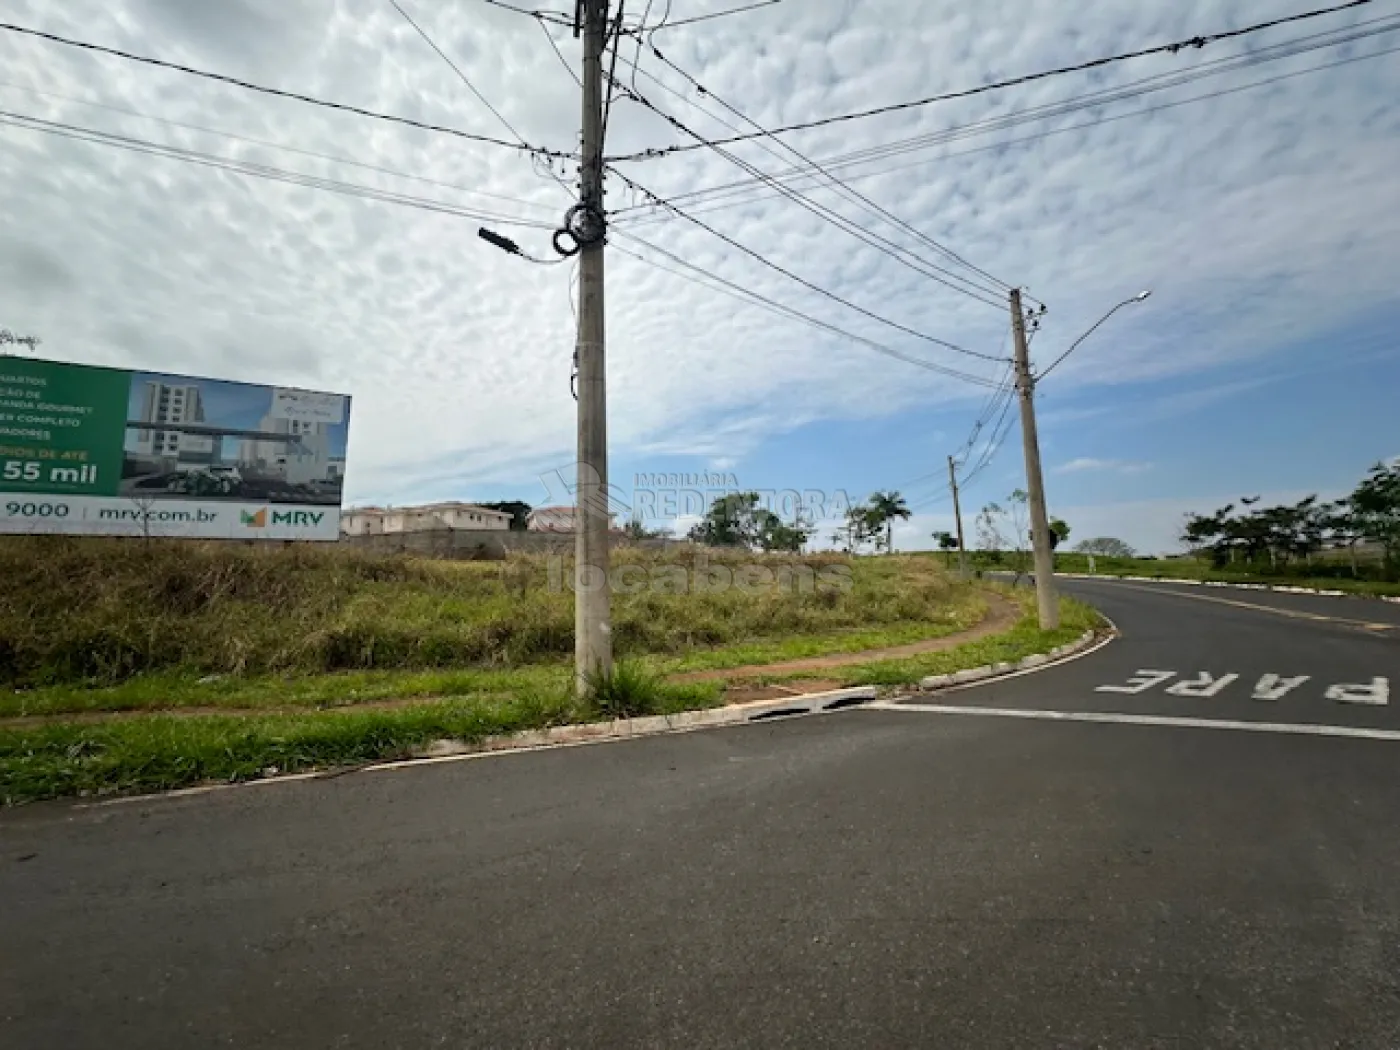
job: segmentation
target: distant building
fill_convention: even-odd
[[[146,381],[139,421],[150,424],[201,424],[205,419],[201,391],[197,385],[173,385],[155,381]],[[136,433],[136,455],[169,458],[191,462],[210,462],[214,457],[215,437],[188,434],[175,430],[142,429]]]
[[[341,514],[341,532],[350,536],[392,534],[446,530],[477,531],[508,531],[512,518],[511,514],[463,502],[444,502],[417,506],[394,508],[369,507],[348,509]]]
[[[537,507],[527,517],[527,527],[529,531],[554,533],[573,533],[575,529],[576,507],[569,505]],[[616,526],[616,514],[609,513],[609,531],[615,534],[619,532]]]
[[[533,509],[527,517],[527,530],[538,532],[571,533],[575,531],[575,520],[576,508],[572,506],[547,506]]]

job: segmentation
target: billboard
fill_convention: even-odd
[[[176,375],[139,372],[0,355],[0,533],[78,534],[286,540],[338,540],[350,404],[349,396]]]

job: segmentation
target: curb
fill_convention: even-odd
[[[1332,589],[1321,589],[1281,585],[1202,580],[1198,579],[1133,576],[1106,574],[1089,574],[1056,572],[1057,577],[1092,581],[1107,580],[1142,583],[1150,583],[1270,592],[1279,593],[1352,598],[1400,604],[1400,596],[1370,595]]]
[[[201,784],[157,792],[147,792],[72,803],[79,810],[193,796],[219,791],[243,789],[385,771],[517,753],[682,733],[710,727],[751,724],[797,716],[829,713],[878,701],[878,687],[860,686],[774,700],[766,700],[677,714],[554,727],[489,737],[475,743],[447,740],[436,741],[409,758],[345,767],[269,776],[241,781]]]
[[[360,767],[367,772],[397,768],[427,761],[453,759],[471,755],[536,750],[545,748],[622,740],[722,726],[754,723],[804,715],[820,714],[862,705],[879,699],[877,686],[860,686],[669,715],[649,716],[598,723],[560,726],[490,737],[475,743],[447,740],[436,741],[414,757]]]
[[[1074,641],[1058,647],[1045,654],[1032,654],[1014,662],[1004,662],[946,674],[927,677],[921,680],[918,687],[920,691],[935,691],[1044,668],[1082,653],[1095,643],[1099,636],[1098,632],[1090,629]],[[1110,626],[1106,637],[1111,638],[1118,632]]]

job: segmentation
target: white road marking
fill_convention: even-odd
[[[1198,672],[1197,679],[1190,681],[1182,680],[1165,689],[1168,694],[1181,697],[1202,698],[1214,697],[1226,687],[1239,678],[1238,674],[1231,673],[1223,675],[1217,679],[1207,672]]]
[[[1373,706],[1387,706],[1389,698],[1389,683],[1387,678],[1375,677],[1370,684],[1336,684],[1327,689],[1326,698],[1340,703]]]
[[[924,704],[908,704],[877,702],[853,710],[869,710],[1017,719],[1223,730],[1263,733],[1400,741],[1400,730],[1378,729],[1320,724],[1259,722],[1219,719],[1033,709],[1014,709]]]
[[[1252,699],[1262,701],[1278,701],[1289,692],[1306,682],[1310,680],[1310,676],[1284,677],[1270,673],[1262,676],[1255,687]]]
[[[1118,693],[1133,695],[1141,693],[1175,676],[1175,671],[1139,670],[1129,681],[1126,686],[1108,685],[1103,685],[1096,687],[1095,691]]]

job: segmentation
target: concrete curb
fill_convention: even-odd
[[[878,700],[878,687],[862,686],[726,706],[671,715],[649,716],[607,722],[560,726],[490,737],[476,743],[447,740],[434,742],[420,754],[405,760],[362,767],[366,771],[397,767],[427,760],[451,758],[474,754],[532,750],[578,744],[622,740],[722,726],[744,724],[834,711]]]
[[[1099,634],[1091,629],[1074,641],[1058,647],[1045,654],[1034,654],[1013,662],[1004,662],[946,674],[926,677],[919,682],[920,691],[934,691],[1047,667],[1083,652],[1096,642]]]
[[[1281,593],[1378,600],[1391,603],[1400,604],[1400,596],[1368,595],[1333,589],[1321,589],[1281,585],[1211,581],[1197,579],[1070,573],[1056,572],[1056,577],[1085,580],[1115,580],[1129,582],[1167,584]]]

